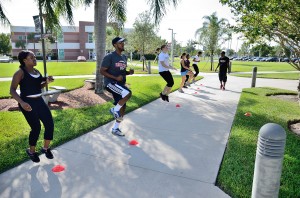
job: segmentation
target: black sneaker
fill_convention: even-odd
[[[41,148],[41,153],[45,154],[45,156],[49,159],[53,159],[54,157],[52,153],[50,148],[47,149]]]
[[[169,98],[167,94],[165,97],[165,99],[168,103],[169,102]]]
[[[183,88],[188,88],[188,87],[184,85]]]
[[[30,154],[30,149],[26,149],[26,152],[27,154],[33,162],[37,163],[40,162],[40,159],[37,152],[31,153]]]
[[[166,95],[163,95],[161,91],[160,96],[163,101],[167,100],[166,99]]]

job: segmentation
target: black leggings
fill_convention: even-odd
[[[52,140],[53,138],[54,124],[52,116],[50,111],[47,105],[44,101],[42,97],[37,98],[23,99],[25,103],[26,102],[31,106],[32,110],[30,111],[26,111],[19,105],[19,107],[31,128],[31,130],[29,136],[29,145],[32,146],[36,146],[37,141],[41,130],[41,126],[40,122],[41,120],[43,124],[45,129],[44,135],[44,139],[47,140]]]
[[[171,75],[170,71],[162,71],[164,72],[159,72],[159,73],[167,83],[166,87],[167,86],[168,87],[172,87],[174,84],[174,82],[172,74]]]
[[[195,64],[192,65],[196,73],[195,72],[194,77],[198,77],[197,76],[199,73],[199,69],[197,65]]]

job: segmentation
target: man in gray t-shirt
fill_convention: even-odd
[[[126,79],[126,72],[127,62],[127,58],[126,56],[122,54],[120,55],[115,51],[105,56],[102,62],[102,63],[101,67],[103,67],[107,68],[107,72],[115,77],[122,76],[122,80],[120,81],[118,81],[113,78],[108,77],[104,76],[104,85],[106,86],[110,83],[116,83],[120,85],[125,85]]]
[[[115,117],[116,121],[114,126],[112,130],[112,134],[119,136],[124,136],[124,133],[119,129],[119,125],[122,120],[125,113],[126,106],[126,102],[130,99],[131,95],[131,90],[125,86],[126,80],[126,75],[130,75],[134,73],[134,70],[126,71],[127,63],[127,59],[125,55],[121,55],[124,50],[124,42],[125,38],[117,37],[112,40],[112,44],[115,48],[115,51],[105,56],[102,62],[100,72],[104,77],[104,84],[107,91],[113,95],[115,107],[110,109],[110,113]]]

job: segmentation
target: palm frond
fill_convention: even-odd
[[[155,25],[158,25],[163,17],[166,13],[166,6],[172,4],[176,9],[176,7],[178,4],[179,0],[148,0],[147,2],[150,6],[150,10],[154,16],[154,21]]]
[[[0,23],[4,25],[10,25],[10,21],[9,20],[5,14],[4,11],[4,7],[3,9],[2,5],[0,1]]]

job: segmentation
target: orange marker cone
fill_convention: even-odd
[[[248,117],[253,115],[249,112],[246,112],[244,115]]]
[[[131,145],[137,145],[138,143],[138,141],[136,140],[132,140],[128,143]]]
[[[57,165],[52,168],[52,172],[61,172],[65,170],[65,167],[61,165]]]

